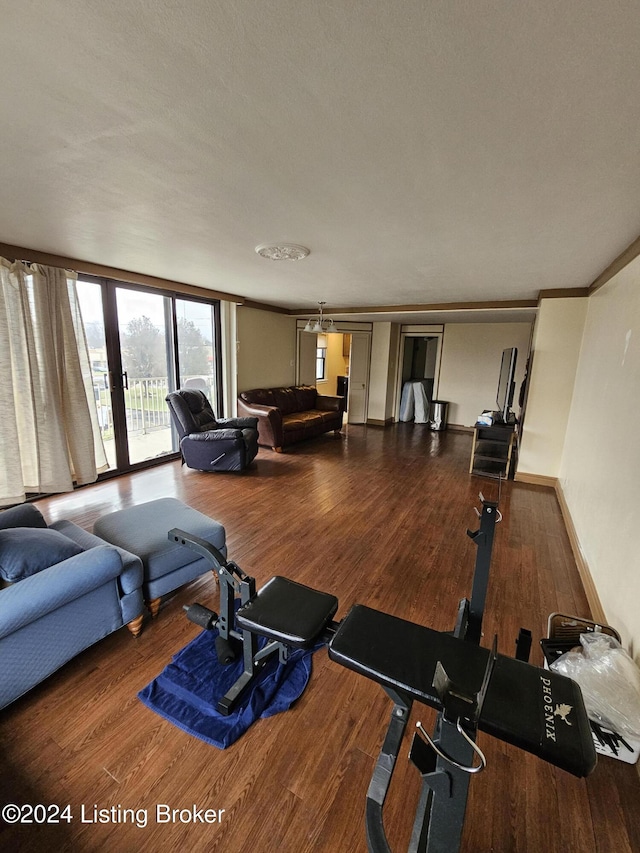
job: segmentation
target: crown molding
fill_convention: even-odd
[[[593,294],[605,284],[633,260],[640,255],[640,235],[594,280],[589,287],[589,295]]]
[[[537,308],[538,304],[537,300],[512,300],[504,301],[463,302],[447,303],[434,303],[401,305],[346,307],[323,307],[324,315],[366,314],[371,313],[417,313],[429,311],[453,311],[510,309]],[[291,309],[287,312],[293,316],[307,316],[311,309],[308,307],[299,309]]]
[[[587,297],[590,295],[590,291],[588,287],[578,287],[574,288],[545,289],[538,292],[538,306],[542,299],[555,298],[578,298]]]
[[[53,266],[95,276],[172,291],[207,299],[218,299],[233,302],[240,305],[245,302],[244,298],[236,295],[175,281],[67,257],[16,246],[10,244],[0,243],[0,255],[10,260],[21,260]]]
[[[242,299],[241,304],[239,298],[237,301],[241,307],[267,311],[288,316],[290,315],[290,311],[281,307],[256,301],[249,299]]]

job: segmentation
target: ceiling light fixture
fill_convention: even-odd
[[[309,256],[310,250],[304,246],[288,243],[282,243],[280,244],[264,244],[256,246],[255,251],[262,257],[273,260],[299,260]]]
[[[302,331],[319,334],[334,333],[339,333],[339,329],[336,326],[333,320],[329,318],[325,319],[323,317],[323,306],[327,303],[323,301],[318,303],[319,305],[319,314],[315,317],[310,318]]]

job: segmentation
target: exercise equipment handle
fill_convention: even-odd
[[[478,756],[480,760],[480,765],[463,765],[455,760],[450,756],[443,752],[429,735],[422,725],[420,721],[416,722],[416,727],[422,734],[433,751],[442,759],[458,769],[470,774],[475,774],[482,771],[486,766],[486,759],[483,753],[477,745],[467,734],[461,724],[459,718],[456,722],[456,727],[458,732],[467,742]]]
[[[173,528],[168,533],[168,539],[190,548],[193,551],[211,561],[216,571],[219,571],[227,566],[227,561],[223,555],[217,548],[207,541],[195,535],[178,528]]]

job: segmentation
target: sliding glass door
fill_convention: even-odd
[[[203,391],[212,402],[219,398],[218,380],[220,373],[218,369],[221,359],[217,344],[219,337],[216,333],[216,317],[211,304],[180,298],[175,299],[178,360],[180,378],[180,387],[192,387]]]
[[[120,406],[124,408],[124,427],[128,452],[128,460],[131,465],[175,452],[169,414],[165,398],[169,391],[176,389],[172,340],[171,297],[116,286],[116,297],[121,368],[120,380],[113,383],[120,392]]]
[[[193,299],[172,293],[142,288],[104,279],[80,277],[77,285],[92,368],[95,403],[110,470],[120,472],[144,465],[177,452],[179,448],[165,399],[168,392],[180,387],[191,387],[203,390],[217,411],[220,398],[219,377],[219,324],[218,303]]]

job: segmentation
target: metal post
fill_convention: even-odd
[[[469,608],[467,630],[464,639],[479,645],[481,640],[482,632],[482,623],[489,577],[495,526],[500,516],[497,502],[485,500],[481,494],[482,512],[480,516],[480,529],[474,533],[468,530],[467,533],[478,547],[474,572],[472,592]]]

